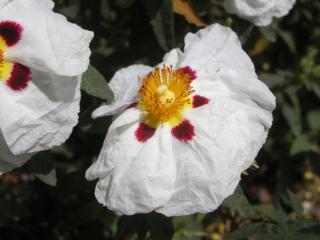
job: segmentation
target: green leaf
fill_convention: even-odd
[[[311,111],[307,113],[307,121],[310,128],[316,130],[320,130],[320,110],[313,110],[315,111]]]
[[[310,82],[311,89],[318,98],[320,99],[320,85],[316,82]]]
[[[249,202],[240,186],[238,186],[233,194],[226,199],[224,201],[222,205],[222,206],[231,208],[236,209],[239,214],[243,217],[247,217],[254,213],[252,206]]]
[[[281,239],[281,231],[280,233],[278,227],[276,224],[272,223],[250,223],[228,234],[224,237],[224,240],[242,240],[250,238],[251,239],[250,237],[255,237],[252,239],[267,240],[284,240],[286,239]]]
[[[173,218],[174,230],[175,230],[173,239],[175,240],[186,239],[193,239],[193,237],[203,237],[207,234],[204,230],[202,225],[206,215],[202,214],[198,214],[196,215],[192,215],[175,217]]]
[[[35,176],[44,183],[51,186],[56,186],[57,184],[57,180],[56,171],[57,170],[53,169],[47,174],[36,174]]]
[[[100,117],[96,119],[92,119],[91,115],[92,115],[93,110],[97,108],[97,106],[93,105],[86,109],[81,112],[79,120],[78,126],[81,130],[87,134],[98,134],[104,136],[106,135],[108,128],[112,121],[112,118],[108,117],[109,116],[104,117]]]
[[[101,98],[109,103],[113,100],[114,96],[105,79],[102,75],[102,74],[97,71],[94,67],[90,65],[87,71],[83,74],[81,82],[81,89],[86,92],[86,93],[95,97]]]
[[[47,151],[45,151],[35,155],[32,159],[25,164],[23,168],[28,172],[31,173],[36,174],[40,174],[45,175],[50,173],[55,167],[55,165],[51,152]]]
[[[291,106],[285,103],[282,103],[281,110],[282,108],[282,112],[286,120],[292,131],[295,136],[299,136],[301,133],[301,119],[299,114],[295,111],[294,107]]]
[[[271,42],[276,42],[277,38],[277,34],[276,31],[272,25],[268,25],[270,26],[260,27],[259,29],[263,36],[269,40]]]
[[[288,191],[288,195],[287,193],[288,199],[290,204],[297,216],[297,217],[301,219],[303,216],[303,209],[302,204],[300,200],[297,195],[290,191]]]
[[[26,163],[23,167],[26,171],[35,175],[39,180],[48,185],[52,186],[56,186],[57,182],[57,180],[55,166],[54,160],[51,152],[49,151],[46,151],[39,153],[32,158],[31,160]]]
[[[61,13],[65,16],[69,18],[74,19],[76,18],[79,12],[79,5],[75,4],[76,5],[71,5],[67,7],[65,7],[61,9],[60,10]]]
[[[268,87],[273,88],[280,86],[286,83],[286,78],[285,76],[278,73],[279,74],[266,73],[264,73],[260,75],[260,78]]]
[[[224,240],[245,240],[249,239],[270,240],[316,240],[320,239],[319,231],[320,221],[300,220],[295,221],[288,221],[284,223],[280,224],[270,223],[250,223],[228,234],[224,238]]]
[[[287,231],[286,234],[285,239],[294,240],[319,240],[320,238],[320,221],[318,220],[299,219],[294,221],[289,221],[286,223],[286,227]]]
[[[239,37],[241,44],[244,45],[247,41],[249,38],[251,34],[253,29],[253,25],[249,25],[249,26]]]
[[[261,214],[266,217],[267,217],[271,220],[278,223],[283,223],[288,220],[288,218],[286,214],[282,211],[275,208],[264,205],[257,205],[259,206],[254,206],[254,208],[256,212]]]
[[[299,98],[297,97],[298,93],[298,88],[294,86],[290,86],[285,89],[286,97],[281,93],[277,94],[277,98],[283,115],[289,126],[294,136],[299,137],[301,134],[302,130],[301,109],[299,101]]]
[[[301,135],[295,140],[291,146],[290,151],[290,155],[293,156],[299,153],[303,152],[307,152],[311,150],[312,148],[312,143],[307,135]]]
[[[296,46],[295,42],[294,37],[291,32],[287,31],[285,31],[278,29],[277,32],[280,37],[286,44],[292,53],[296,53]]]
[[[142,0],[142,4],[143,3],[147,11],[150,21],[152,27],[161,48],[167,51],[173,48],[175,44],[174,35],[174,25],[173,8],[173,4],[172,0],[152,0],[154,1],[146,0]]]

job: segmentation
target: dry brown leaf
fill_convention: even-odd
[[[188,22],[193,24],[197,26],[198,27],[204,27],[208,25],[202,21],[197,15],[194,10],[191,4],[190,0],[173,0],[173,8],[174,12],[178,14],[183,15]]]

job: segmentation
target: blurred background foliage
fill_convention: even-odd
[[[243,239],[276,240],[320,240],[320,147],[319,143],[320,125],[320,0],[299,0],[290,14],[282,19],[274,21],[270,26],[259,28],[253,26],[247,22],[225,12],[222,0],[57,0],[55,9],[66,16],[69,20],[95,32],[95,37],[91,46],[92,52],[92,65],[83,78],[80,122],[65,145],[37,155],[23,167],[0,177],[0,240],[64,240],[77,239],[108,240],[119,239],[127,240],[142,239],[165,240],[171,239],[178,240],[239,240]],[[107,88],[105,79],[109,80],[117,69],[136,63],[154,65],[160,62],[164,53],[173,47],[183,47],[183,38],[186,33],[216,22],[229,26],[238,33],[246,51],[254,61],[258,75],[272,90],[277,97],[277,108],[274,113],[274,123],[267,142],[257,158],[258,168],[253,168],[244,173],[241,184],[233,195],[227,199],[219,209],[213,213],[171,218],[167,218],[159,214],[153,214],[118,217],[98,204],[94,197],[94,182],[87,182],[84,178],[84,172],[99,152],[111,119],[106,117],[95,120],[90,119],[90,113],[104,101],[111,102],[112,94]]]

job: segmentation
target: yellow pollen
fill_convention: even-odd
[[[162,104],[169,104],[173,103],[175,99],[175,95],[174,92],[170,91],[167,86],[168,85],[161,85],[157,88],[156,92],[158,96],[159,100],[161,103]]]
[[[4,59],[4,54],[7,47],[7,46],[3,38],[0,35],[0,81],[4,81],[9,79],[13,66],[13,64],[9,62]]]
[[[138,107],[144,112],[144,122],[152,127],[157,127],[163,123],[167,123],[172,126],[176,126],[183,121],[183,115],[184,111],[191,107],[191,95],[193,91],[190,85],[191,81],[189,75],[180,70],[174,70],[171,65],[170,67],[164,65],[161,69],[157,67],[154,71],[148,74],[146,78],[142,80],[142,86],[139,91],[140,99]]]

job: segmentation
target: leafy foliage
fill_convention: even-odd
[[[90,65],[87,71],[83,74],[81,82],[81,90],[85,91],[88,94],[92,96],[100,98],[104,100],[108,103],[113,99],[113,94],[107,83],[105,79],[94,67]]]
[[[312,0],[300,0],[288,16],[282,19],[276,20],[270,26],[258,28],[241,19],[226,13],[220,0],[185,1],[177,0],[97,0],[93,1],[79,0],[56,0],[56,10],[78,24],[95,32],[95,37],[91,47],[92,51],[92,65],[84,75],[81,83],[82,95],[80,120],[71,137],[65,145],[37,155],[22,168],[4,175],[0,179],[0,240],[41,239],[65,240],[72,239],[106,239],[201,240],[239,240],[243,239],[276,240],[313,240],[320,239],[320,172],[319,157],[320,111],[319,107],[320,95],[320,2]],[[277,98],[277,108],[274,114],[274,123],[266,144],[256,160],[261,168],[254,170],[248,169],[248,175],[244,175],[240,186],[214,213],[170,218],[155,213],[130,216],[117,216],[99,204],[94,197],[94,184],[83,179],[85,170],[97,156],[112,118],[101,118],[93,121],[90,116],[93,110],[104,102],[110,102],[114,96],[106,84],[114,72],[122,67],[136,63],[154,65],[158,63],[166,51],[176,47],[182,47],[184,35],[189,31],[196,32],[203,23],[211,24],[216,22],[229,26],[240,36],[244,49],[251,55],[260,78],[269,86]]]

